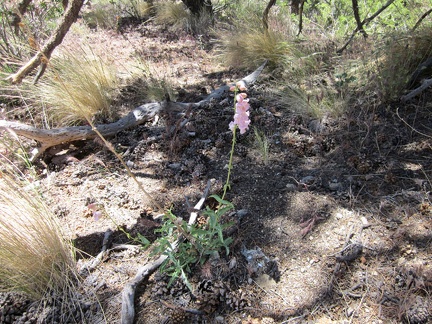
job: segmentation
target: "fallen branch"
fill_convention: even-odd
[[[432,86],[432,79],[424,79],[422,82],[421,86],[420,86],[407,94],[401,97],[400,100],[404,103],[410,100],[421,93],[426,89]]]
[[[89,273],[95,269],[102,261],[106,255],[107,254],[108,246],[110,245],[111,241],[111,237],[113,233],[112,230],[108,229],[105,233],[104,235],[102,247],[101,252],[92,260],[91,260],[90,264],[87,263],[82,266],[80,270],[80,274],[83,275]]]
[[[133,324],[135,315],[134,302],[135,292],[138,285],[156,271],[167,258],[167,255],[162,254],[161,256],[151,263],[144,266],[140,268],[134,278],[126,284],[123,290],[122,295],[122,303],[121,320],[121,324]],[[211,182],[209,181],[205,190],[201,198],[198,203],[194,206],[194,210],[191,214],[188,222],[189,226],[194,224],[198,215],[198,211],[202,208],[207,197],[209,193],[210,189]],[[179,237],[171,246],[172,250],[176,249],[183,238],[184,237]]]
[[[125,116],[116,122],[108,124],[96,125],[95,128],[103,137],[110,137],[121,131],[134,127],[152,120],[157,116],[164,112],[168,113],[184,111],[189,108],[198,108],[213,100],[219,100],[228,93],[231,85],[225,85],[215,90],[204,99],[196,103],[183,103],[162,101],[164,102],[145,104],[136,108]],[[31,159],[33,161],[50,147],[75,141],[92,139],[98,136],[95,130],[90,126],[84,126],[66,127],[54,129],[41,129],[21,123],[3,120],[0,120],[0,129],[9,129],[18,135],[34,140],[40,143],[40,147],[33,152]],[[264,62],[259,68],[249,75],[242,79],[247,86],[253,84],[261,73],[267,62]]]

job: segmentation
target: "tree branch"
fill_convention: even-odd
[[[57,28],[55,30],[44,46],[23,66],[14,74],[10,75],[7,79],[13,84],[21,83],[23,79],[41,64],[47,64],[54,50],[62,41],[64,37],[67,33],[70,27],[76,19],[83,4],[85,0],[72,0]],[[40,78],[41,74],[37,77]]]
[[[352,4],[354,15],[357,25],[357,29],[362,33],[365,38],[368,36],[366,32],[363,28],[363,25],[360,18],[358,2],[357,0],[352,0]]]
[[[379,9],[373,14],[369,17],[364,19],[361,23],[361,26],[362,28],[368,24],[382,12],[394,2],[396,0],[390,0],[386,3]],[[341,49],[337,50],[338,55],[339,54],[343,54],[342,53],[350,43],[355,36],[360,30],[358,26],[355,29],[347,42]]]
[[[268,15],[270,10],[273,5],[275,5],[276,1],[277,0],[270,0],[265,9],[263,13],[262,22],[263,22],[263,26],[265,31],[268,31]]]
[[[411,32],[413,32],[418,28],[421,23],[428,15],[432,13],[432,9],[430,9],[427,11],[421,16],[412,29]]]

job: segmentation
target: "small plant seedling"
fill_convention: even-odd
[[[202,228],[194,224],[190,225],[182,219],[175,216],[170,209],[165,215],[165,221],[162,227],[155,231],[163,235],[156,242],[152,255],[162,254],[168,257],[161,267],[161,272],[167,273],[171,278],[168,285],[171,285],[179,276],[183,281],[190,290],[193,290],[186,275],[191,271],[191,267],[195,264],[203,264],[208,257],[221,249],[225,249],[227,256],[230,251],[229,246],[233,240],[231,237],[225,239],[223,235],[223,230],[231,226],[231,223],[221,223],[221,217],[234,208],[232,203],[222,199],[217,195],[210,196],[218,201],[219,206],[215,211],[207,207],[203,212],[203,216],[207,218],[207,223],[206,227]],[[172,243],[177,240],[180,240],[177,249],[173,248]]]

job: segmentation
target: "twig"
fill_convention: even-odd
[[[399,114],[399,108],[396,109],[396,114],[401,121],[406,125],[413,131],[419,134],[428,138],[432,138],[432,136],[428,135],[417,130],[406,122]]]
[[[101,252],[93,259],[89,265],[85,264],[81,267],[80,272],[82,274],[84,274],[84,270],[86,270],[89,272],[93,271],[102,261],[106,255],[107,253],[108,247],[110,244],[111,237],[113,233],[112,229],[108,229],[105,233],[104,235],[102,247]]]
[[[121,324],[133,324],[135,315],[134,302],[135,292],[137,287],[142,281],[148,277],[158,269],[162,263],[166,260],[168,256],[162,254],[155,261],[140,268],[134,278],[126,284],[123,290],[122,295],[122,303],[121,320]],[[202,197],[194,207],[194,211],[191,213],[188,224],[193,225],[198,215],[197,211],[202,208],[210,190],[211,183],[212,182],[208,181],[206,188],[203,193]],[[178,246],[182,239],[180,236],[171,246],[172,250],[175,250]]]
[[[364,19],[361,23],[361,27],[363,28],[364,26],[368,24],[375,18],[383,11],[395,1],[396,0],[390,0],[386,3],[379,9],[373,14],[369,17]],[[360,31],[359,26],[357,26],[355,30],[353,32],[349,39],[343,47],[337,51],[338,54],[342,54],[342,53],[350,43],[357,33]]]

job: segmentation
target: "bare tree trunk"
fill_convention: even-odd
[[[70,26],[75,22],[77,18],[81,8],[85,0],[72,0],[69,5],[69,6],[65,12],[63,17],[58,26],[46,43],[36,54],[36,55],[32,58],[14,74],[9,76],[7,79],[14,84],[20,83],[25,77],[41,64],[46,65],[51,57],[52,53],[57,46],[61,44],[62,40],[69,30]],[[39,72],[38,79],[41,75]],[[44,70],[46,66],[41,68]]]
[[[14,31],[16,35],[18,35],[19,29],[19,25],[21,21],[21,16],[24,15],[27,10],[28,7],[32,0],[22,0],[18,5],[17,11],[19,12],[17,13],[13,13],[14,18],[13,19],[11,23],[11,24],[14,28]]]
[[[298,11],[299,17],[299,30],[297,36],[301,34],[303,26],[303,11],[305,0],[301,0],[303,1],[300,1],[299,12]]]
[[[199,16],[203,11],[208,13],[213,16],[213,9],[212,5],[211,0],[182,0],[182,1],[192,13],[193,14]]]
[[[265,31],[268,31],[268,15],[270,10],[273,5],[275,5],[276,1],[277,0],[270,0],[265,9],[263,13],[263,19],[262,17],[263,24],[263,28],[264,26]]]
[[[358,2],[357,0],[352,0],[352,4],[354,15],[357,25],[357,29],[362,33],[365,38],[368,36],[366,32],[363,28],[363,25],[360,18]]]

